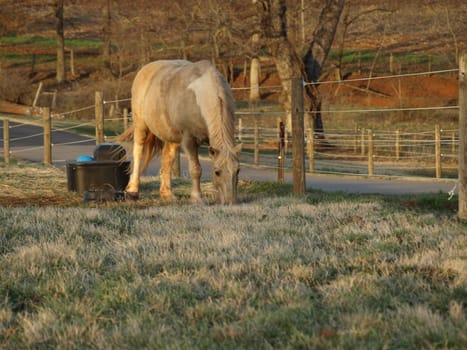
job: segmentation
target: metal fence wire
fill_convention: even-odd
[[[444,130],[437,126],[434,130],[419,132],[372,130],[360,125],[352,129],[326,129],[322,132],[314,132],[307,130],[305,134],[305,146],[307,150],[306,169],[310,172],[355,175],[388,176],[420,176],[434,178],[457,177],[457,155],[459,143],[459,133],[457,129]],[[287,113],[276,109],[264,110],[253,104],[247,108],[240,108],[236,114],[236,141],[243,144],[240,160],[245,165],[260,166],[283,171],[292,168],[290,130],[282,130],[283,144],[281,148],[281,129]],[[4,151],[8,149],[8,156],[27,158],[27,153],[33,149],[42,148],[47,149],[46,145],[40,145],[43,136],[42,132],[10,139],[8,129],[21,128],[20,124],[8,123],[8,118],[3,116],[3,137],[0,141]],[[410,111],[445,110],[457,110],[460,106],[433,106],[429,107],[348,109],[333,109],[320,111],[322,113],[380,113]],[[84,127],[97,128],[99,122],[93,119],[64,127],[53,127],[51,133],[61,132],[76,133]],[[85,113],[89,114],[100,104],[96,104],[53,115],[52,120],[59,120]],[[395,78],[450,73],[459,71],[455,69],[357,79],[359,80]],[[130,114],[126,111],[111,117],[103,116],[106,123],[122,123],[123,128],[128,126]],[[71,139],[66,142],[50,145],[52,152],[54,147],[69,145],[78,145],[89,141]],[[121,100],[102,100],[101,107],[130,101],[129,97]],[[31,140],[30,147],[14,148],[15,142]],[[233,88],[234,93],[247,96],[249,88]],[[276,93],[281,91],[281,86],[259,87],[271,90]],[[318,82],[320,84],[340,84],[342,80]],[[265,119],[275,122],[263,123]],[[104,140],[106,130],[104,127]]]

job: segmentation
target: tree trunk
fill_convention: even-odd
[[[111,17],[110,4],[111,0],[106,0],[102,8],[103,22],[104,22],[103,29],[103,47],[102,51],[104,68],[110,70],[111,68]]]
[[[64,82],[66,74],[65,67],[65,54],[64,25],[63,20],[64,4],[64,0],[56,0],[55,7],[56,26],[57,52],[56,79],[58,83]]]
[[[323,66],[326,60],[334,39],[336,31],[342,12],[344,4],[344,0],[327,0],[321,12],[318,25],[313,34],[313,39],[303,59],[305,68],[305,76],[307,81],[317,83],[321,75]],[[315,131],[319,132],[323,132],[323,126],[321,112],[321,98],[319,92],[318,85],[307,85],[306,92],[309,98],[309,108],[311,116],[313,119],[313,126]]]
[[[259,86],[259,82],[260,68],[259,58],[255,57],[251,59],[250,70],[250,91],[249,100],[252,101],[256,101],[260,100]]]
[[[302,61],[297,55],[295,50],[290,43],[287,37],[286,18],[286,0],[261,0],[256,2],[258,13],[260,17],[262,35],[274,61],[281,82],[282,88],[281,103],[288,114],[286,122],[288,130],[291,130],[291,78],[302,77]]]
[[[260,50],[260,30],[255,31],[251,37],[252,49],[252,58],[250,64],[250,93],[249,98],[250,102],[261,100],[260,99],[259,83],[260,79],[260,62],[259,58]],[[252,4],[255,6],[258,0],[252,0]]]
[[[249,101],[256,101],[260,100],[259,84],[260,72],[259,49],[259,33],[255,33],[252,37],[252,43],[254,52],[254,56],[251,60],[250,69],[250,92]]]
[[[320,16],[318,25],[314,33],[312,41],[303,59],[299,58],[287,37],[286,14],[287,9],[286,0],[261,0],[256,3],[261,24],[262,32],[275,63],[283,88],[282,104],[286,110],[290,110],[291,103],[290,98],[290,80],[295,77],[300,77],[309,82],[317,82],[321,74],[322,69],[332,44],[344,4],[344,0],[326,0]],[[317,85],[306,85],[306,93],[305,104],[310,106],[310,112],[305,119],[305,128],[310,128],[312,123],[315,130],[322,131],[321,106],[321,99]],[[286,126],[290,127],[290,121],[288,117]]]

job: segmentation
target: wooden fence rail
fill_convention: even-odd
[[[367,162],[367,174],[370,176],[374,175],[375,163],[383,164],[388,163],[401,164],[412,162],[427,166],[431,164],[435,170],[434,177],[442,178],[443,163],[456,165],[456,153],[459,141],[457,135],[457,131],[443,130],[437,124],[432,132],[404,133],[399,130],[393,131],[377,131],[357,127],[353,130],[340,130],[320,133],[318,138],[327,140],[327,145],[316,146],[315,141],[319,135],[310,129],[306,130],[305,147],[308,163],[308,172],[315,172],[315,161],[317,156],[320,160],[326,157],[349,159]],[[251,126],[246,125],[240,117],[237,123],[243,127],[238,129],[236,137],[238,141],[243,143],[242,149],[253,152],[253,165],[260,165],[262,158],[271,157],[277,150],[277,157],[282,160],[277,167],[284,166],[284,158],[290,152],[293,142],[290,137],[290,131],[285,130],[284,123],[279,120],[277,129],[265,128],[260,128],[256,122]]]
[[[366,174],[370,176],[375,175],[375,167],[390,163],[402,166],[410,162],[417,163],[419,167],[428,167],[432,164],[434,178],[442,178],[445,165],[455,166],[457,159],[456,155],[459,148],[459,139],[457,130],[443,130],[437,125],[432,132],[409,133],[398,130],[394,131],[376,131],[357,126],[352,130],[332,130],[319,134],[310,129],[305,131],[304,143],[303,147],[308,165],[306,171],[311,173],[320,171],[315,164],[327,159],[337,162],[341,161],[366,162]],[[283,181],[284,168],[294,168],[290,162],[293,158],[292,150],[293,146],[290,130],[286,130],[284,120],[277,118],[276,128],[261,128],[256,121],[251,125],[247,125],[241,118],[237,118],[238,125],[236,137],[237,141],[243,143],[243,154],[251,152],[252,156],[251,163],[256,166],[263,165],[278,169],[278,182]],[[52,121],[49,108],[43,108],[43,116],[42,120],[43,130],[44,164],[52,164]],[[3,138],[4,160],[7,165],[10,161],[11,145],[10,128],[10,118],[3,118]],[[104,137],[104,120],[100,111],[102,104],[96,97],[96,135],[103,143]],[[318,139],[326,139],[326,145],[314,143]],[[128,112],[122,122],[124,126],[128,125]]]

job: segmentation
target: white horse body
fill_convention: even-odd
[[[201,201],[200,182],[201,169],[198,157],[198,147],[203,143],[209,143],[209,153],[213,161],[212,181],[218,190],[220,203],[232,203],[236,201],[236,189],[238,169],[238,149],[234,147],[234,106],[231,91],[226,81],[208,61],[202,61],[195,63],[180,60],[152,62],[142,68],[135,77],[132,88],[132,104],[133,126],[120,137],[125,140],[133,135],[133,169],[127,189],[128,193],[137,196],[141,169],[146,167],[153,154],[157,154],[162,150],[161,183],[161,198],[174,198],[171,191],[170,178],[171,168],[176,151],[181,143],[189,158],[190,164],[190,174],[193,181],[192,197],[195,202]],[[141,166],[142,153],[146,153],[145,165]]]

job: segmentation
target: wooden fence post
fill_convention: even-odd
[[[97,145],[104,142],[104,113],[103,96],[102,92],[96,91],[95,96],[95,107],[96,129],[96,143]]]
[[[395,149],[395,153],[396,161],[399,161],[400,159],[400,130],[396,130],[396,134]]]
[[[451,153],[454,154],[456,153],[456,132],[454,131],[452,132],[451,133]]]
[[[279,118],[278,122],[279,136],[279,144],[278,165],[278,182],[282,184],[283,182],[284,184],[284,177],[285,145],[285,126],[283,122]]]
[[[43,82],[42,81],[39,83],[38,90],[37,88],[36,92],[33,102],[32,107],[36,107],[38,100],[42,91],[43,86]]]
[[[459,157],[459,199],[459,208],[458,217],[463,220],[467,220],[467,75],[467,51],[459,58],[459,147],[458,151]]]
[[[259,129],[257,120],[255,120],[254,127],[254,163],[255,165],[259,165]]]
[[[358,126],[359,125],[355,124],[354,129],[354,144],[353,146],[355,155],[357,153],[358,145]]]
[[[435,125],[435,174],[436,178],[440,178],[441,176],[441,132],[439,124]]]
[[[11,163],[10,162],[10,140],[9,123],[9,119],[3,119],[3,138],[4,158],[4,162],[7,164]]]
[[[74,51],[73,49],[69,49],[70,53],[70,67],[71,75],[74,76],[75,76],[75,72],[74,57]]]
[[[314,135],[314,131],[312,128],[308,128],[307,131],[307,150],[309,161],[309,168],[308,168],[310,172],[314,172],[315,168],[314,146],[314,140],[315,142]]]
[[[51,141],[51,122],[50,109],[48,108],[44,108],[43,111],[43,132],[44,154],[44,164],[49,166],[52,162]]]
[[[127,130],[128,126],[128,110],[129,109],[125,108],[123,110],[123,129],[126,130]]]
[[[374,172],[374,168],[373,149],[373,133],[371,129],[369,129],[368,132],[368,174],[369,176],[373,176]]]
[[[51,106],[52,110],[55,110],[56,106],[57,92],[57,90],[56,90],[52,92],[52,99]]]
[[[242,142],[242,118],[238,118],[238,138],[239,142]]]
[[[361,148],[360,146],[361,150],[361,156],[364,156],[366,151],[365,150],[365,128],[362,128],[361,131],[361,143],[360,141]]]
[[[305,177],[304,134],[304,109],[303,80],[300,78],[293,78],[291,81],[291,102],[292,124],[292,141],[293,163],[293,192],[296,194],[305,194]]]
[[[392,52],[391,51],[389,58],[389,71],[392,75],[394,72],[394,68],[393,70],[394,62],[394,57]]]

